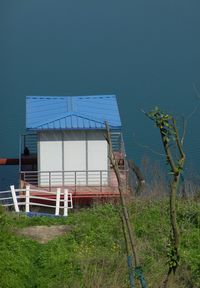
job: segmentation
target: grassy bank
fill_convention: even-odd
[[[121,288],[129,287],[128,280],[125,249],[120,220],[118,214],[118,207],[111,204],[106,204],[83,210],[70,214],[68,218],[29,218],[23,215],[9,214],[1,211],[0,216],[0,287],[5,288],[27,288],[31,287],[45,288],[86,287],[90,288],[97,287]],[[158,287],[167,270],[167,247],[169,236],[168,205],[166,200],[155,201],[142,199],[135,201],[129,207],[132,222],[135,228],[137,239],[137,248],[146,279],[149,287]],[[181,264],[174,281],[171,287],[200,287],[200,245],[199,241],[200,215],[199,203],[194,201],[188,202],[180,201],[178,205],[178,219],[181,230]],[[72,231],[68,234],[54,239],[45,244],[40,244],[30,239],[20,236],[16,236],[12,229],[37,225],[51,225],[66,224],[72,226]]]

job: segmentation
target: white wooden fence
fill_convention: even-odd
[[[29,185],[24,189],[16,189],[13,184],[8,191],[0,191],[0,205],[6,207],[13,206],[16,212],[22,212],[31,213],[30,209],[34,206],[51,208],[54,209],[56,216],[62,215],[63,216],[68,216],[68,209],[73,209],[72,194],[68,193],[68,189],[64,189],[64,192],[61,192],[61,189],[59,188],[54,192],[50,192],[45,190],[41,190],[31,189]],[[60,213],[62,209],[64,213]]]

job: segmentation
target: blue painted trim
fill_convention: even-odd
[[[30,217],[44,217],[59,218],[57,217],[61,218],[59,217],[65,217],[61,215],[57,215],[46,213],[32,212],[25,212],[26,215]]]

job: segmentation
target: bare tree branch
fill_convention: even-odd
[[[115,161],[115,159],[112,148],[112,141],[111,139],[109,126],[107,122],[105,123],[106,129],[106,133],[105,138],[108,144],[109,154],[109,158],[113,167],[118,183],[118,187],[120,195],[121,202],[122,208],[122,213],[123,213],[126,225],[131,247],[134,260],[134,264],[136,268],[137,267],[139,262],[135,246],[135,236],[133,235],[133,231],[130,223],[128,211],[126,207],[124,196],[125,188],[125,186],[121,178],[121,177],[117,161]]]
[[[175,138],[179,152],[180,153],[181,159],[184,163],[185,159],[185,153],[184,153],[182,144],[183,144],[181,140],[180,141],[179,133],[177,128],[175,119],[173,117],[172,120],[175,133]]]
[[[193,88],[198,98],[200,99],[200,93],[199,89],[198,89],[196,84],[194,82],[193,84]]]
[[[180,141],[181,143],[181,145],[183,145],[186,133],[186,124],[187,124],[185,119],[183,116],[183,131],[182,136]]]
[[[145,183],[145,179],[141,171],[135,164],[133,161],[134,160],[128,160],[128,164],[130,169],[133,171],[136,176],[138,180],[138,184],[136,188],[136,195],[139,194],[143,187],[144,187]]]
[[[183,133],[180,141],[183,146],[183,143],[185,138],[187,127],[188,122],[191,117],[192,119],[192,116],[196,113],[200,106],[200,101],[199,102],[193,109],[185,118],[183,124]],[[200,100],[200,93],[198,88],[197,87],[195,83],[193,84],[193,88],[198,99]]]
[[[162,157],[165,157],[165,154],[158,152],[153,149],[149,146],[147,145],[141,144],[137,142],[133,139],[133,143],[139,147],[143,148],[148,150],[154,154]]]

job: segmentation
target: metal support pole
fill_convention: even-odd
[[[64,169],[62,172],[62,186],[64,189]]]

